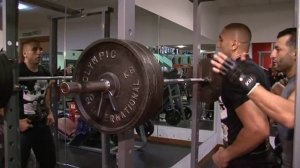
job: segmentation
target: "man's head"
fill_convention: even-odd
[[[43,49],[40,47],[40,43],[37,41],[28,41],[24,43],[23,44],[22,51],[22,55],[24,58],[24,62],[32,66],[37,65],[41,62]]]
[[[240,57],[243,53],[248,53],[251,40],[251,32],[249,28],[245,24],[239,23],[231,23],[227,25],[223,28],[223,29],[219,36],[219,41],[218,39],[217,48],[218,48],[225,54],[235,60],[236,59]]]
[[[277,71],[284,72],[286,73],[288,77],[291,77],[295,75],[296,71],[296,60],[297,54],[296,47],[297,33],[297,29],[295,28],[288,28],[278,33],[276,42],[272,51],[271,56],[272,62],[274,67]]]

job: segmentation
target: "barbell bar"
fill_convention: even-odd
[[[80,83],[76,82],[62,82],[60,85],[60,89],[62,93],[66,95],[69,94],[77,93],[90,92],[107,92],[110,90],[111,86],[110,82],[104,79],[101,80],[103,81],[97,81]],[[164,79],[164,84],[169,84],[188,83],[195,83],[200,82],[205,83],[209,83],[211,80],[207,78],[206,79],[200,78],[187,78],[185,79]],[[45,79],[47,78],[43,78],[41,79]]]
[[[38,80],[71,80],[72,78],[72,76],[31,76],[27,77],[18,77],[19,81],[23,81]],[[212,80],[208,78],[184,78],[182,79],[165,79],[163,80],[164,84],[170,84],[185,83],[202,82],[209,82]]]
[[[21,77],[17,78],[20,80],[18,81],[24,81],[39,80],[68,80],[72,79],[72,76],[30,76],[26,77]]]

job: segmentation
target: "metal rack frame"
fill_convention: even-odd
[[[18,93],[14,92],[10,101],[9,107],[4,119],[5,143],[5,161],[6,163],[5,168],[9,168],[13,167],[16,168],[20,167],[20,144],[19,133],[18,129],[19,125],[18,121],[19,107],[15,105],[19,102],[18,97]],[[17,50],[18,30],[18,0],[3,0],[3,24],[5,43],[5,50],[9,58],[15,61],[13,70],[14,80],[14,85],[18,83]],[[122,39],[134,39],[134,12],[135,0],[118,0],[119,9],[118,16],[119,20],[118,33],[118,37]],[[119,146],[121,150],[119,151],[118,166],[125,168],[133,167],[132,149],[133,145],[133,130],[129,130],[129,131],[118,136],[121,140]],[[197,112],[199,108],[197,104],[197,94],[193,94],[193,101],[192,140],[192,149],[191,166],[192,168],[197,167],[198,159],[199,119],[199,114]],[[300,132],[296,130],[300,130],[300,103],[295,103],[295,110],[296,117],[295,121],[294,152],[294,158],[300,155]],[[199,0],[193,0],[194,8],[194,43],[193,52],[198,53],[198,47],[200,43],[199,37],[200,27],[200,21],[197,15],[198,4],[203,1]],[[51,55],[55,55],[57,51],[57,29],[57,19],[53,19],[51,26]],[[299,26],[299,0],[295,0],[295,13],[296,23],[295,25],[298,29],[298,35],[300,34]],[[300,86],[300,59],[297,59],[297,86]],[[294,159],[293,163],[293,167],[300,167],[300,159]],[[300,53],[300,37],[298,36],[297,50],[298,56]],[[299,88],[296,91],[296,102],[299,102],[300,94]],[[193,66],[198,60],[198,55],[195,55]],[[193,85],[193,89],[198,89],[198,84],[194,83]],[[196,67],[194,70],[194,76],[198,76]],[[55,68],[53,65],[51,69]]]

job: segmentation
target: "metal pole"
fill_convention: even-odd
[[[134,40],[135,32],[135,0],[118,0],[118,37],[119,39],[123,39]],[[133,138],[134,130],[132,129],[119,134],[118,135],[118,149],[117,162],[117,166],[120,168],[134,168],[133,157],[134,140]]]
[[[200,113],[198,113],[200,105],[199,104],[198,96],[197,91],[199,86],[198,82],[193,84],[192,105],[192,123],[191,130],[192,128],[191,141],[191,165],[190,163],[191,168],[195,168],[198,167],[198,160],[199,140],[199,128],[200,116],[202,115],[202,111],[200,109]],[[200,40],[201,32],[200,21],[200,17],[198,17],[198,9],[199,1],[201,0],[194,0],[193,3],[193,38],[194,36],[193,43],[193,77],[199,77],[198,64],[200,60],[200,53],[201,45]]]
[[[102,168],[107,168],[111,167],[110,163],[111,163],[109,155],[110,155],[110,145],[109,140],[110,142],[110,136],[104,133],[101,133],[101,140],[102,158]],[[108,8],[103,8],[101,11],[101,32],[102,37],[106,38],[110,37],[110,14],[112,10]]]
[[[111,11],[114,11],[110,8],[106,8],[108,9],[103,9],[101,12],[101,32],[104,38],[106,38],[110,37],[110,15]]]
[[[295,20],[295,24],[297,28],[297,51],[298,57],[297,55],[297,60],[296,87],[295,109],[295,126],[294,135],[293,154],[293,167],[295,168],[299,168],[300,166],[300,161],[298,158],[299,155],[300,157],[300,105],[299,101],[300,97],[300,93],[299,89],[300,83],[300,61],[299,57],[300,53],[300,41],[299,34],[300,36],[300,31],[299,18],[300,20],[299,11],[300,7],[299,4],[299,0],[295,0],[295,11],[296,15]]]
[[[20,145],[19,122],[19,96],[18,92],[14,92],[12,96],[8,107],[8,111],[5,115],[4,121],[5,155],[5,168],[17,168],[21,167],[20,152]],[[14,80],[13,84],[15,85],[19,83],[18,80],[19,71],[18,68],[18,54],[17,50],[18,32],[18,0],[4,0],[2,4],[3,8],[3,15],[5,16],[3,22],[3,26],[5,34],[5,50],[7,55],[9,59],[13,60],[13,80]]]
[[[53,18],[51,19],[50,32],[49,54],[50,60],[50,69],[52,73],[56,73],[57,65],[57,29],[58,25],[57,19],[53,19]],[[51,90],[51,106],[55,122],[54,125],[55,123],[54,135],[56,142],[57,145],[58,143],[58,116],[57,118],[58,109],[57,94],[56,89],[58,88],[56,87],[52,87]],[[58,157],[59,153],[58,154],[58,150],[56,150],[56,158]],[[24,80],[26,80],[26,77],[23,77]],[[19,80],[22,80],[22,78],[19,78]],[[48,80],[47,78],[46,80]],[[59,159],[55,159],[57,160]]]

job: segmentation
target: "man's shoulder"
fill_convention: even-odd
[[[252,74],[257,77],[257,82],[261,83],[265,88],[269,89],[270,85],[270,81],[269,80],[268,75],[265,69],[251,60],[247,60],[246,62],[245,60],[244,67],[244,73],[247,74]]]
[[[239,63],[242,68],[244,73],[247,74],[255,74],[253,75],[263,78],[267,78],[266,73],[263,67],[260,66],[254,62],[250,60],[247,60],[243,62],[239,62]]]
[[[253,61],[251,60],[247,60],[245,61],[239,62],[239,63],[243,68],[245,71],[246,72],[252,71],[253,72],[262,72],[262,68],[257,64]]]
[[[49,70],[44,67],[45,66],[39,65],[39,69],[38,67],[39,71],[39,73],[46,76],[50,76],[50,72],[48,71]]]
[[[19,64],[19,68],[25,68],[26,66],[27,65],[23,62],[20,62]]]
[[[22,63],[19,63],[19,76],[26,76],[30,75],[30,73],[25,63],[24,62],[20,62]]]

